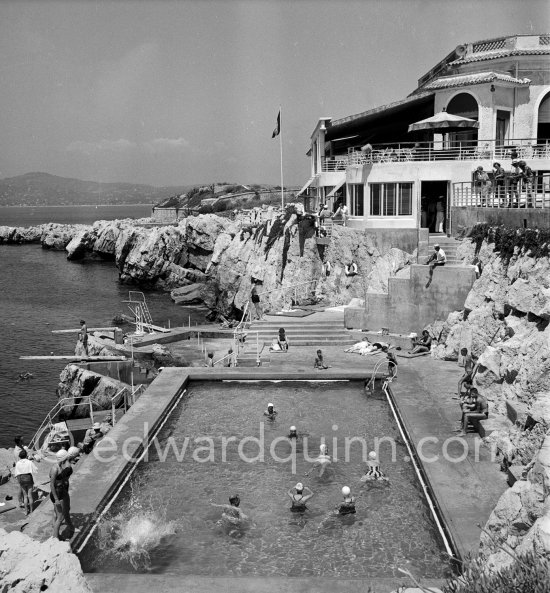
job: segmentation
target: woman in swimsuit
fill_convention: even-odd
[[[293,512],[303,512],[307,509],[306,502],[315,494],[308,487],[304,487],[302,483],[298,482],[296,486],[288,491],[287,494],[290,498],[292,502],[290,510]],[[303,494],[305,490],[307,493]]]
[[[389,479],[381,472],[379,462],[377,458],[376,452],[372,451],[369,454],[369,458],[367,462],[368,470],[361,480],[363,482],[374,480],[379,480],[386,481]]]
[[[344,499],[342,503],[340,503],[338,510],[338,514],[343,515],[352,514],[356,513],[355,503],[356,501],[355,497],[351,496],[351,492],[349,487],[345,486],[342,488],[342,492]]]
[[[307,476],[315,467],[319,466],[320,468],[319,477],[322,477],[327,467],[332,461],[330,455],[328,455],[328,449],[327,445],[323,444],[320,447],[320,453],[314,462],[314,464],[310,470],[305,474]]]
[[[50,498],[54,506],[54,511],[53,534],[55,538],[60,539],[59,532],[63,520],[69,529],[71,534],[69,538],[73,535],[75,530],[70,517],[70,508],[69,479],[73,472],[68,456],[68,452],[64,449],[60,449],[56,454],[57,462],[50,470],[50,488],[51,486]]]

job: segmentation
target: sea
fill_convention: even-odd
[[[68,355],[74,354],[75,334],[53,334],[51,330],[78,328],[80,319],[85,319],[89,328],[111,326],[113,317],[119,313],[131,313],[123,301],[128,299],[128,290],[137,288],[119,282],[115,262],[95,261],[76,262],[67,260],[64,252],[43,250],[39,244],[0,245],[0,447],[12,447],[14,437],[20,435],[29,440],[57,400],[56,391],[60,374],[67,362],[59,361],[21,360],[21,356]],[[124,218],[140,218],[150,216],[151,205],[128,205],[122,206],[4,207],[0,207],[0,225],[26,227],[50,222],[91,224],[97,220],[112,220]],[[154,324],[171,326],[204,321],[204,309],[177,306],[171,301],[169,293],[156,291],[144,291]],[[27,380],[19,377],[27,373],[31,375]]]

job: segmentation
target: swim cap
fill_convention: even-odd
[[[346,486],[345,485],[342,489],[342,494],[345,496],[349,496],[351,491],[350,492],[350,488]]]
[[[303,484],[299,482],[299,483],[296,484],[295,489],[298,491],[302,491],[304,487],[303,488]]]
[[[291,426],[290,429],[290,431],[296,431],[296,427],[295,426]]]
[[[272,403],[268,403],[267,407],[270,408],[270,407],[274,407],[274,404]]]
[[[375,460],[377,457],[376,452],[372,451],[371,451],[368,456],[369,456],[369,459]]]
[[[71,457],[75,457],[79,455],[80,454],[80,450],[79,448],[75,446],[71,446],[68,451],[68,456]]]
[[[64,461],[68,456],[68,451],[65,449],[60,449],[56,454],[56,458],[58,462]]]
[[[325,454],[327,450],[327,445],[325,444],[321,444],[320,447],[320,452],[323,454]]]

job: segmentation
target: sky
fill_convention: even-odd
[[[0,179],[35,171],[94,181],[142,183],[159,186],[226,182],[279,184],[281,167],[279,138],[271,138],[280,106],[282,110],[282,156],[284,185],[301,186],[309,177],[308,151],[312,131],[320,117],[340,118],[403,98],[416,88],[418,79],[459,44],[516,33],[531,34],[550,32],[550,3],[546,0],[293,0],[177,0],[65,0],[0,0]]]

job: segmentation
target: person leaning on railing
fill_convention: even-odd
[[[505,178],[506,174],[503,168],[500,163],[496,162],[493,165],[494,172],[493,175],[495,190],[495,195],[497,202],[500,206],[504,206],[506,201],[505,188]]]

